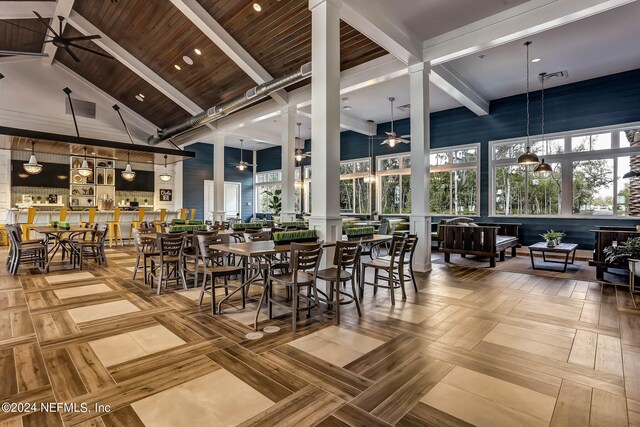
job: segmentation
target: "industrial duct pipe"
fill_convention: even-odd
[[[262,99],[277,91],[285,88],[306,78],[311,75],[311,63],[306,63],[297,71],[288,75],[261,84],[249,90],[243,95],[232,99],[226,102],[208,109],[182,122],[175,125],[158,131],[156,135],[150,135],[147,139],[147,144],[152,145],[156,145],[161,142],[193,130],[208,123],[216,121],[228,115],[233,112],[245,107]]]

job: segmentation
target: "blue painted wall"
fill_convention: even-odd
[[[436,148],[481,142],[481,199],[480,214],[482,221],[509,222],[523,223],[523,236],[525,245],[542,240],[538,235],[550,228],[560,229],[567,233],[566,241],[576,242],[584,249],[593,248],[594,234],[588,231],[600,225],[634,226],[640,221],[634,220],[595,218],[512,218],[500,217],[488,218],[488,141],[520,137],[526,135],[525,94],[490,101],[490,115],[477,116],[464,107],[438,112],[431,114],[431,147]],[[552,88],[545,90],[545,130],[549,133],[560,132],[640,121],[640,69]],[[367,136],[348,131],[341,133],[341,160],[368,157]],[[531,92],[531,135],[540,134],[540,91]],[[410,146],[402,144],[393,148],[379,145],[383,138],[377,138],[373,144],[373,156],[410,151]],[[394,122],[396,134],[410,134],[409,118]],[[384,137],[384,132],[390,129],[390,123],[378,124],[378,137]]]
[[[183,170],[183,203],[185,208],[197,208],[196,219],[204,219],[204,180],[213,180],[214,174],[214,146],[210,144],[197,143],[189,146],[189,150],[196,153],[196,157],[184,161]],[[240,161],[240,150],[232,147],[225,147],[225,182],[241,182],[241,192],[242,216],[245,220],[251,217],[253,213],[253,179],[251,170],[241,171],[237,170],[234,165]],[[250,162],[253,155],[252,151],[244,150],[244,160]]]
[[[204,180],[213,180],[213,152],[214,148],[212,144],[197,143],[189,146],[189,150],[195,152],[195,157],[184,161],[183,166],[183,207],[188,208],[196,208],[197,212],[196,219],[203,219],[204,203]]]

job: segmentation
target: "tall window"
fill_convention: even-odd
[[[360,214],[370,214],[370,184],[365,182],[365,177],[369,175],[370,163],[370,159],[360,159],[358,160],[352,160],[341,162],[340,167],[340,205],[341,213]]]
[[[269,171],[256,174],[255,183],[256,193],[256,213],[274,213],[273,209],[269,208],[270,193],[273,194],[277,190],[281,190],[282,186],[282,172],[279,170],[275,171]]]
[[[380,214],[405,214],[411,212],[411,176],[411,158],[409,154],[401,154],[403,155],[383,156],[377,157],[378,166],[377,175],[379,177],[378,194],[378,205]]]
[[[431,151],[430,158],[430,180],[429,184],[431,213],[443,215],[479,215],[479,144],[450,147],[444,149]]]
[[[602,216],[615,216],[640,215],[640,198],[633,198],[636,191],[640,197],[640,178],[621,178],[631,170],[640,170],[640,142],[633,142],[637,126],[629,129],[602,128],[591,131],[556,134],[543,141],[534,141],[531,145],[532,150],[553,168],[551,172],[539,173],[532,172],[533,168],[517,165],[517,157],[525,151],[525,140],[491,142],[490,147],[490,182],[494,185],[490,194],[490,214],[497,215]],[[636,159],[638,164],[632,168]]]

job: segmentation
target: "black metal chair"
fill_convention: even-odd
[[[406,301],[406,293],[404,281],[405,240],[405,236],[394,236],[391,243],[390,254],[390,260],[385,260],[377,258],[367,262],[362,263],[360,282],[360,297],[363,298],[364,294],[364,285],[374,285],[374,296],[377,292],[378,287],[390,289],[391,303],[395,306],[395,290],[400,288],[402,292],[402,299]],[[372,268],[374,271],[374,282],[366,282],[366,268]],[[387,282],[387,285],[380,285],[379,280]],[[386,276],[381,275],[380,272],[385,272]]]
[[[47,262],[47,247],[45,243],[39,240],[33,241],[22,241],[22,233],[19,225],[6,225],[6,231],[8,235],[10,243],[10,251],[8,259],[9,272],[15,276],[21,263],[28,263],[36,265],[42,270],[44,270]]]
[[[139,228],[141,229],[133,229],[133,236],[134,242],[136,249],[136,263],[133,271],[131,280],[135,280],[138,271],[143,270],[144,274],[144,283],[148,284],[148,261],[153,256],[158,256],[159,254],[155,246],[155,241],[149,235],[153,234],[155,230],[150,228],[145,229]],[[139,264],[142,260],[142,266]]]
[[[186,237],[186,233],[170,233],[166,234],[158,234],[157,238],[158,256],[151,256],[150,276],[152,289],[154,284],[155,279],[158,283],[157,295],[160,295],[163,284],[168,287],[169,281],[175,281],[177,285],[182,280],[183,288],[187,290],[186,280],[181,265],[182,250],[183,250]]]
[[[109,229],[107,224],[101,224],[96,227],[96,231],[92,235],[92,239],[90,240],[70,241],[71,243],[73,263],[74,269],[78,264],[81,271],[83,267],[83,261],[91,259],[95,260],[100,265],[107,266],[107,260],[104,248]]]
[[[405,246],[405,256],[403,262],[404,266],[408,268],[408,273],[403,269],[404,278],[411,281],[416,292],[418,291],[417,283],[415,279],[413,268],[413,262],[415,250],[417,246],[418,240],[417,235],[408,234],[410,235],[406,235]],[[391,257],[390,255],[377,258],[378,259],[386,261],[390,261]]]

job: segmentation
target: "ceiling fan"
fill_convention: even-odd
[[[393,147],[398,144],[401,143],[409,144],[411,142],[409,140],[404,138],[410,138],[410,135],[403,135],[398,137],[394,131],[394,126],[393,105],[395,98],[391,96],[389,99],[391,107],[391,132],[386,132],[387,138],[380,145],[388,145],[389,147]]]
[[[43,43],[51,43],[58,48],[63,49],[77,62],[81,61],[71,49],[71,47],[83,50],[109,59],[113,59],[110,55],[76,44],[79,41],[100,39],[101,35],[92,35],[73,37],[62,37],[63,27],[63,22],[65,18],[62,16],[58,16],[59,24],[59,28],[58,32],[52,28],[46,20],[37,12],[33,11],[36,16],[49,30],[54,35],[52,36],[46,33],[22,26],[6,20],[1,20],[2,22],[43,35],[50,39],[45,39]],[[0,55],[31,56],[49,56],[45,53],[35,52],[0,51]]]
[[[295,152],[295,161],[300,162],[307,157],[311,157],[311,152],[304,152],[304,147],[305,141],[301,138],[301,134],[300,130],[301,124],[300,122],[296,123],[298,130],[298,136],[296,137],[295,144],[296,149]]]
[[[257,165],[248,163],[243,160],[243,139],[240,139],[241,151],[241,158],[239,163],[234,166],[238,169],[238,170],[243,171],[249,168],[249,167],[253,167]]]

